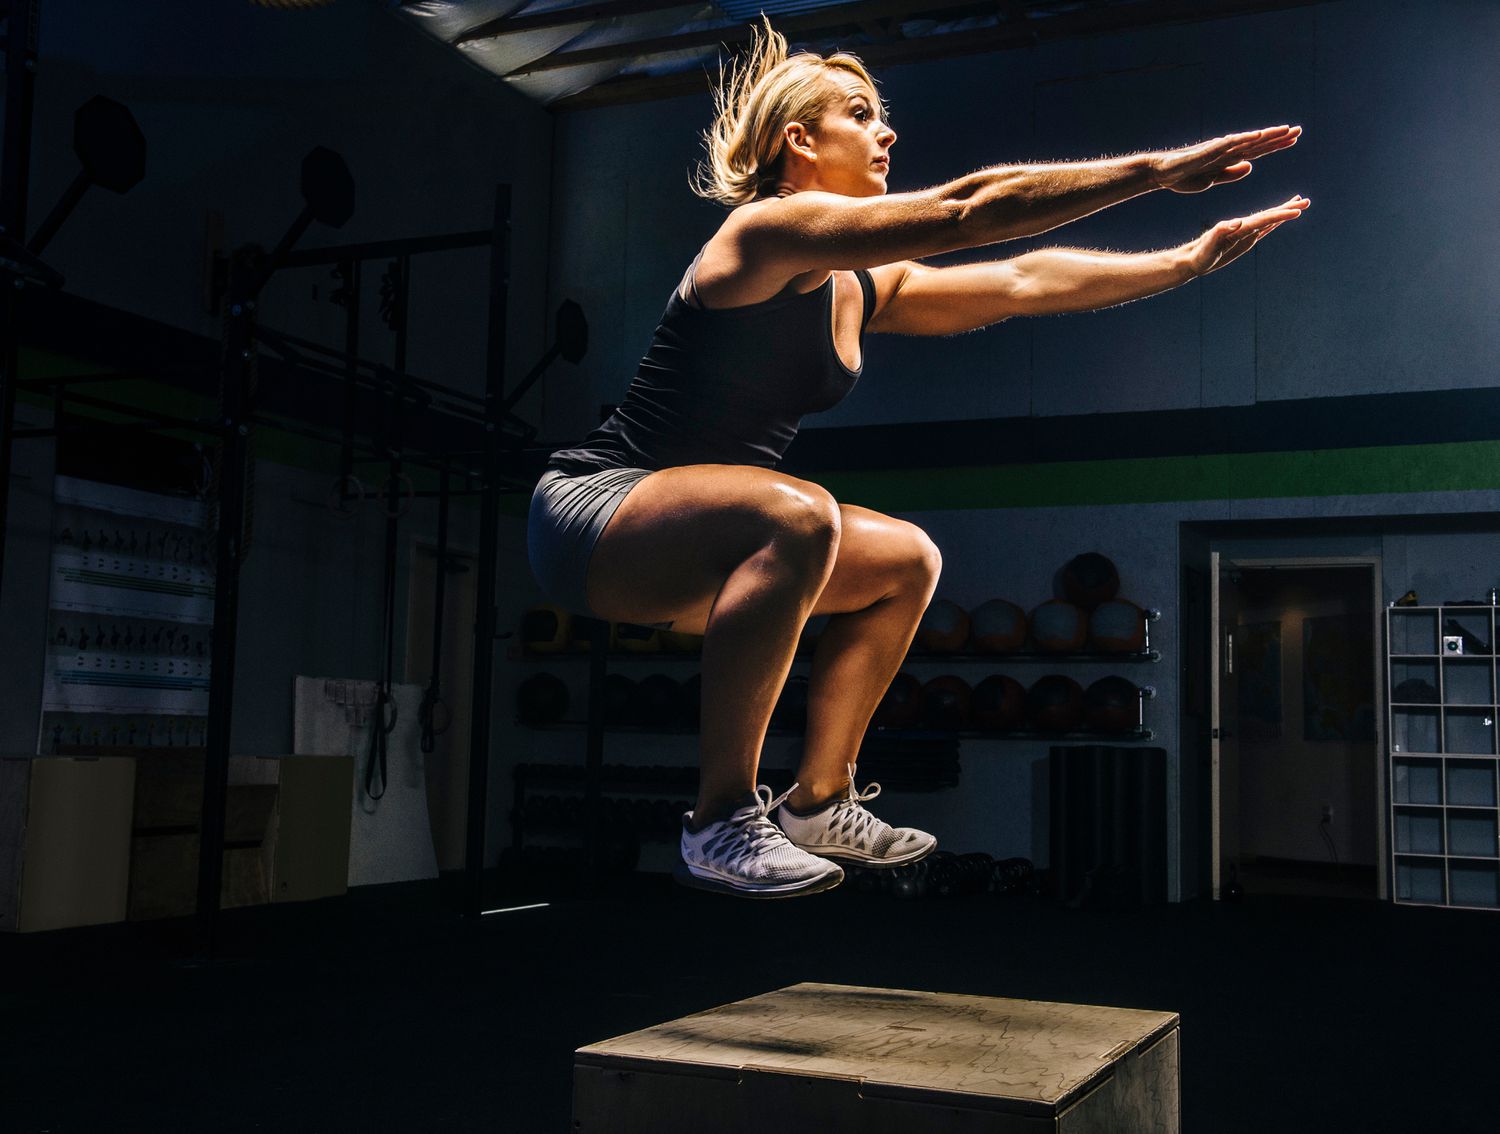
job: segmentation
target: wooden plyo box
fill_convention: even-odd
[[[796,1134],[801,1131],[894,1134],[1179,1134],[1178,1014],[962,995],[803,983],[578,1049],[574,1056],[573,1129],[580,1134],[703,1134]]]

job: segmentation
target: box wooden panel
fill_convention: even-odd
[[[685,1134],[812,1130],[872,1134],[1044,1134],[1179,1134],[1178,1015],[1171,1013],[913,991],[804,983],[578,1049],[575,1055],[573,1117],[577,1134]]]
[[[346,892],[350,830],[349,820],[353,764],[352,757],[234,756],[228,761],[221,908],[334,896]],[[141,763],[148,784],[136,790],[137,817],[132,845],[129,915],[132,920],[192,915],[196,907],[204,755],[201,750],[155,752]]]
[[[86,759],[47,756],[0,758],[0,930],[36,931],[119,921],[125,917],[130,847],[130,826],[136,767],[134,759],[113,757]]]

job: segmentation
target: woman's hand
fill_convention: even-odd
[[[1299,195],[1283,204],[1246,217],[1224,220],[1214,225],[1185,247],[1188,264],[1194,276],[1202,276],[1223,267],[1242,255],[1281,224],[1300,216],[1311,204],[1308,198]]]
[[[1239,180],[1251,172],[1253,159],[1293,146],[1301,134],[1301,127],[1285,125],[1211,139],[1193,146],[1148,155],[1153,178],[1157,186],[1181,193],[1197,193],[1216,185]]]

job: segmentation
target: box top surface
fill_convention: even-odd
[[[975,996],[811,983],[803,983],[577,1049],[578,1062],[614,1065],[623,1062],[766,1071],[843,1078],[904,1091],[954,1093],[1056,1108],[1111,1071],[1118,1058],[1152,1042],[1179,1025],[1176,1013]]]

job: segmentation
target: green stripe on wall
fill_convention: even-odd
[[[1053,463],[818,474],[815,479],[840,500],[888,511],[1046,507],[1456,491],[1500,488],[1500,440],[1443,444]]]

